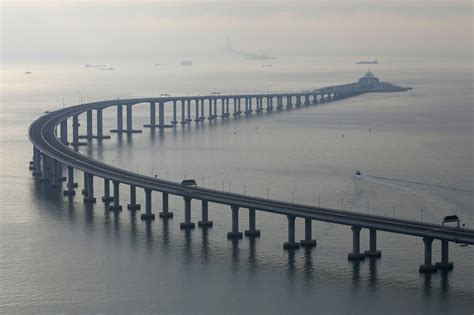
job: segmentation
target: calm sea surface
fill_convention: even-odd
[[[259,239],[234,242],[225,239],[230,227],[230,208],[210,203],[210,215],[215,227],[206,231],[198,228],[189,233],[178,229],[183,220],[183,200],[177,197],[170,197],[170,205],[175,217],[167,222],[159,219],[147,224],[125,208],[120,214],[108,213],[101,202],[86,207],[80,195],[70,201],[44,183],[35,181],[28,170],[33,148],[26,137],[29,124],[46,110],[97,100],[159,95],[164,92],[174,95],[268,91],[301,90],[354,81],[369,69],[343,59],[331,58],[324,60],[275,60],[272,67],[261,67],[260,62],[248,61],[231,65],[222,61],[185,67],[173,65],[117,64],[114,71],[100,71],[79,65],[2,65],[0,133],[0,312],[5,313],[287,313],[372,313],[376,314],[435,313],[471,314],[474,310],[474,249],[450,244],[450,258],[454,263],[454,271],[424,276],[417,271],[423,259],[423,242],[420,238],[380,232],[378,241],[383,257],[377,261],[347,262],[347,254],[353,246],[350,227],[318,222],[313,222],[313,234],[319,244],[312,251],[284,252],[282,245],[287,236],[285,217],[257,212],[257,225],[263,234]],[[328,104],[281,113],[167,130],[163,133],[143,128],[143,133],[93,143],[79,150],[85,154],[122,168],[177,181],[191,177],[206,187],[301,203],[314,204],[358,212],[439,223],[445,215],[458,214],[467,227],[474,228],[473,201],[473,71],[461,63],[407,59],[390,59],[370,69],[383,80],[413,87],[413,91],[402,93],[368,94]],[[148,105],[134,106],[134,127],[139,128],[148,121]],[[115,109],[105,110],[104,130],[115,128]],[[247,209],[240,209],[240,228],[246,230],[248,223]],[[200,220],[200,204],[193,201],[193,222]],[[121,204],[128,204],[128,187],[121,185]],[[161,196],[157,192],[153,196],[154,212],[160,211]],[[297,239],[303,239],[304,228],[302,220],[297,220]],[[361,249],[368,248],[368,231],[362,230]],[[437,261],[440,255],[440,243],[435,241],[432,258]],[[96,197],[102,196],[102,181],[96,179]],[[138,191],[138,201],[144,204],[144,192]],[[353,177],[354,169],[360,169],[364,176]],[[76,172],[77,181],[82,185],[82,174]],[[167,108],[167,120],[171,120],[171,110]]]

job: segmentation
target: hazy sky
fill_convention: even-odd
[[[137,0],[120,1],[104,0],[85,1],[59,0],[48,1],[40,0],[1,0],[1,44],[2,62],[71,61],[82,63],[107,60],[156,60],[158,55],[162,58],[201,56],[210,56],[222,53],[226,37],[231,37],[234,48],[273,55],[298,55],[334,52],[374,55],[384,52],[393,54],[400,53],[424,53],[466,57],[471,55],[473,43],[473,17],[472,2],[468,0],[431,1],[385,0],[352,1],[346,0],[310,1],[181,1]]]

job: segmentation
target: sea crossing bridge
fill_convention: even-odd
[[[424,243],[424,262],[420,267],[420,272],[431,272],[440,269],[452,269],[453,265],[449,260],[449,242],[469,244],[474,244],[474,230],[352,212],[261,198],[221,191],[174,182],[130,172],[98,161],[77,151],[77,147],[87,144],[80,139],[106,139],[111,137],[104,134],[102,125],[103,110],[109,107],[115,107],[117,111],[117,128],[110,132],[133,134],[142,130],[133,129],[132,108],[139,104],[148,104],[150,109],[150,121],[145,127],[156,129],[175,128],[179,125],[202,124],[205,120],[230,119],[231,115],[235,118],[286,111],[333,101],[369,92],[405,91],[410,89],[380,82],[370,72],[357,83],[295,93],[220,95],[177,97],[160,97],[101,101],[69,107],[48,113],[34,121],[29,128],[29,138],[33,145],[33,158],[30,162],[30,169],[37,180],[48,181],[52,189],[59,189],[66,180],[66,188],[63,193],[71,198],[76,194],[74,178],[75,171],[84,172],[84,186],[82,190],[85,203],[95,203],[94,186],[97,178],[102,178],[104,186],[104,195],[102,199],[109,211],[119,211],[123,208],[120,203],[119,185],[130,186],[130,210],[140,210],[136,197],[136,188],[145,189],[145,211],[141,216],[141,220],[155,220],[155,215],[152,210],[152,192],[162,193],[162,211],[158,214],[163,220],[172,217],[173,213],[169,211],[168,200],[170,194],[183,197],[185,218],[179,227],[192,230],[196,225],[191,221],[191,200],[200,200],[202,204],[202,220],[197,223],[203,228],[213,225],[208,216],[208,202],[229,206],[232,214],[231,230],[226,236],[231,239],[241,239],[243,235],[239,228],[239,208],[249,209],[249,228],[244,232],[247,237],[259,237],[261,232],[256,229],[256,210],[287,216],[288,222],[288,240],[282,246],[286,249],[294,249],[302,246],[311,247],[316,245],[316,240],[312,239],[312,221],[315,220],[350,226],[353,232],[353,250],[348,255],[348,260],[360,260],[366,257],[380,257],[381,253],[377,248],[377,231],[381,231],[421,237]],[[295,221],[298,217],[305,220],[305,240],[295,241]],[[369,250],[360,252],[360,229],[368,229],[370,233]],[[437,264],[432,264],[432,243],[435,239],[441,241],[441,260]],[[79,115],[86,113],[86,135],[79,135]],[[173,118],[172,122],[165,122],[164,106],[172,106]],[[93,135],[93,111],[96,112],[96,133]],[[126,127],[123,126],[123,107],[126,107]],[[181,104],[181,114],[178,121],[177,108]],[[67,168],[67,177],[63,177],[63,168]],[[68,134],[70,120],[73,134]],[[158,105],[158,121],[156,121],[156,105]],[[218,102],[221,110],[218,114]]]

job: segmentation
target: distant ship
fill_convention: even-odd
[[[105,68],[100,68],[100,70],[114,70],[114,68],[112,67],[109,67]]]
[[[192,66],[192,61],[190,60],[183,60],[182,62],[181,60],[181,65],[184,66]]]
[[[31,71],[28,71],[24,72],[24,74],[32,74],[32,72]]]
[[[368,61],[359,61],[355,63],[357,64],[378,64],[378,61],[375,59],[371,61],[370,60]]]
[[[98,68],[102,67],[106,67],[106,65],[98,65],[90,64],[86,64],[83,66],[87,68],[90,67],[100,67]]]

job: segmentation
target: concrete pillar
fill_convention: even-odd
[[[40,161],[42,161],[42,173],[40,179],[42,181],[48,181],[50,177],[48,163],[49,163],[47,155],[41,154]]]
[[[78,145],[79,141],[79,120],[77,115],[74,115],[73,117],[72,130],[72,144],[74,145]]]
[[[113,200],[113,205],[109,206],[109,210],[114,211],[120,211],[122,210],[122,206],[119,204],[120,196],[119,198],[120,193],[119,186],[120,186],[120,182],[115,180],[113,182],[113,189],[114,193]]]
[[[221,100],[221,114],[220,116],[223,120],[226,116],[225,103],[225,99],[223,98],[219,99]]]
[[[86,115],[86,129],[87,127],[86,135],[87,139],[91,139],[93,136],[93,123],[92,118],[93,120],[92,110],[87,110]]]
[[[249,237],[259,237],[260,235],[260,230],[257,230],[256,227],[256,218],[255,209],[253,208],[249,208],[249,229],[247,230],[245,230],[245,235]]]
[[[66,119],[62,121],[60,125],[61,141],[63,144],[68,145],[68,137],[67,130],[68,132],[67,123],[67,119]]]
[[[381,251],[379,250],[377,250],[377,242],[376,229],[371,228],[369,231],[370,234],[369,235],[370,248],[369,250],[364,252],[365,256],[374,257],[379,258],[377,257],[381,257]]]
[[[204,106],[205,108],[204,100],[202,97],[200,101],[201,105],[200,103],[201,113],[200,120],[203,121],[205,121],[205,113]]]
[[[449,261],[449,242],[446,240],[441,240],[441,262],[437,262],[436,265],[437,269],[452,270],[453,268],[453,263]]]
[[[283,247],[285,248],[283,249],[299,249],[300,247],[300,243],[296,242],[295,241],[295,221],[296,217],[292,215],[287,215],[288,223],[288,241],[284,243]]]
[[[243,237],[243,233],[241,232],[239,232],[239,215],[238,217],[239,206],[233,205],[231,206],[232,216],[232,231],[227,233],[227,238],[230,239],[240,239]]]
[[[241,113],[242,113],[241,108],[241,99],[239,96],[237,99],[237,105],[238,109],[237,114],[239,117]]]
[[[300,241],[300,244],[305,247],[312,247],[316,246],[317,243],[315,239],[312,239],[312,219],[308,218],[305,218],[305,239]]]
[[[131,132],[133,129],[133,124],[132,126],[133,121],[132,112],[132,106],[131,104],[127,104],[126,107],[126,124],[127,132]]]
[[[117,106],[117,129],[111,130],[111,132],[115,132],[120,133],[124,131],[123,128],[123,109],[121,104],[120,104],[118,105]]]
[[[102,197],[102,201],[107,203],[113,201],[114,198],[111,196],[110,195],[110,180],[106,178],[104,178],[104,196]]]
[[[172,124],[175,125],[178,123],[177,118],[177,111],[176,100],[173,100],[173,119]]]
[[[213,118],[216,119],[218,117],[217,112],[217,98],[214,98],[213,101]]]
[[[138,210],[141,208],[140,204],[137,204],[136,201],[136,186],[132,185],[130,185],[130,204],[127,205],[127,208],[130,210]]]
[[[213,118],[213,112],[212,99],[209,99],[208,102],[208,112],[209,110],[208,116],[208,120],[212,120]]]
[[[237,103],[236,98],[233,98],[233,116],[237,116]]]
[[[88,188],[89,182],[87,176],[88,178],[88,173],[84,172],[83,177],[83,184],[82,195],[87,196],[88,194]]]
[[[435,265],[432,264],[432,244],[433,240],[434,239],[425,237],[423,238],[424,246],[424,264],[420,265],[419,270],[420,272],[425,273],[432,272],[436,272],[437,269]]]
[[[145,188],[145,206],[146,212],[141,214],[141,220],[153,220],[155,219],[155,215],[156,214],[152,213],[152,190],[147,188]]]
[[[165,219],[171,218],[173,217],[173,213],[171,212],[169,212],[169,197],[167,192],[163,192],[162,195],[162,212],[159,213],[159,217]]]
[[[227,119],[230,115],[229,108],[229,98],[226,98],[225,101],[225,105],[226,109],[225,110],[225,115]]]
[[[42,166],[41,159],[41,153],[35,146],[34,148],[34,163],[35,163],[34,167],[33,176],[36,177],[41,177],[42,175],[42,169],[41,164]]]
[[[192,121],[191,116],[191,100],[187,100],[187,117],[186,121],[189,122],[191,122]]]
[[[191,221],[191,204],[192,198],[190,197],[184,196],[185,208],[185,221],[180,224],[180,228],[183,229],[193,229],[195,228],[195,224],[192,222]]]
[[[74,170],[72,166],[67,166],[68,172],[67,190],[64,190],[63,193],[64,196],[74,196],[75,194],[75,189],[74,191],[75,186],[74,179]]]
[[[96,202],[96,198],[94,196],[94,183],[93,179],[94,175],[89,173],[87,175],[88,188],[87,186],[87,193],[84,198],[84,203],[94,203]]]
[[[182,108],[181,113],[182,118],[181,116],[181,124],[183,125],[187,123],[186,118],[185,101],[183,98],[181,101]]]
[[[156,103],[154,102],[150,102],[150,111],[149,124],[144,125],[144,127],[156,128]]]
[[[52,174],[50,186],[51,188],[55,188],[60,187],[59,177],[58,170],[59,166],[58,165],[58,161],[57,161],[53,159],[51,160],[52,164]]]
[[[202,200],[202,220],[200,221],[198,221],[198,226],[203,227],[211,227],[213,224],[213,222],[209,220],[208,219],[208,201],[206,200]]]
[[[199,107],[199,99],[195,99],[195,120],[194,120],[196,123],[200,122]]]
[[[102,109],[98,109],[96,113],[96,117],[97,133],[96,137],[99,138],[97,139],[103,138],[103,114]]]
[[[351,260],[361,260],[365,259],[365,255],[362,253],[360,253],[360,235],[361,227],[356,226],[352,226],[351,228],[353,232],[353,252],[348,254],[348,259]]]

